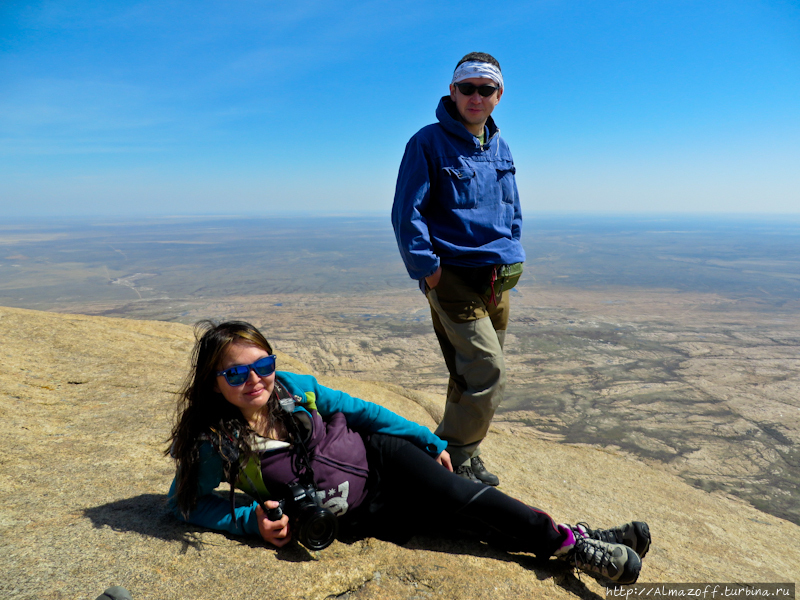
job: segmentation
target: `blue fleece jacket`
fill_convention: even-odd
[[[384,433],[408,439],[436,458],[448,445],[424,426],[407,420],[393,412],[378,405],[320,385],[313,376],[279,371],[275,377],[292,396],[299,396],[310,410],[315,409],[325,422],[338,413],[343,414],[350,429],[366,433]],[[255,510],[257,505],[255,501],[250,505],[237,507],[232,518],[228,501],[212,492],[225,480],[222,458],[209,442],[201,444],[197,505],[186,520],[180,513],[175,502],[176,480],[172,483],[168,497],[168,506],[178,518],[200,526],[236,534],[248,534],[259,535]],[[308,412],[302,405],[294,410]],[[367,463],[365,453],[362,462]],[[363,451],[363,445],[357,451]]]
[[[458,121],[455,103],[446,95],[440,102],[435,113],[439,122],[422,128],[407,144],[399,172],[392,211],[392,221],[400,252],[410,277],[418,281],[434,273],[440,265],[475,267],[523,262],[525,254],[520,241],[522,220],[513,159],[491,116],[486,123],[484,145]]]

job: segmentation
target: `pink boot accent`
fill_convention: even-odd
[[[575,543],[575,538],[574,534],[572,530],[569,526],[562,524],[557,524],[559,530],[564,533],[566,537],[564,541],[560,547],[555,551],[555,556],[561,556],[567,554],[571,550]]]

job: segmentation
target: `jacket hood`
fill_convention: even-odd
[[[462,138],[467,141],[472,142],[477,146],[479,143],[476,137],[470,132],[466,128],[459,118],[458,111],[455,102],[448,96],[442,96],[436,110],[436,116],[441,126],[450,133]],[[494,137],[499,133],[499,129],[490,115],[485,123],[488,131],[487,145],[491,143]]]

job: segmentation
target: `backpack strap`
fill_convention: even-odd
[[[237,478],[234,483],[235,487],[260,502],[271,498],[272,496],[264,483],[259,462],[255,456],[250,456],[246,464],[240,465]]]
[[[230,508],[231,518],[235,521],[235,490],[239,489],[252,498],[266,511],[265,500],[269,499],[271,495],[263,480],[258,459],[251,455],[243,466],[238,447],[234,440],[218,433],[212,427],[212,432],[216,434],[216,438],[210,439],[224,459],[232,465],[237,463],[238,469],[231,469],[230,478],[228,482],[230,487]]]

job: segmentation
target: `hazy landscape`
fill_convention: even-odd
[[[514,296],[507,343],[510,383],[498,420],[525,425],[547,439],[619,449],[661,466],[695,486],[738,495],[765,511],[800,524],[800,236],[800,220],[772,219],[562,217],[537,216],[526,219],[524,241],[528,255],[525,274]],[[248,318],[263,327],[278,349],[312,366],[319,373],[382,381],[425,392],[443,394],[447,375],[431,328],[426,301],[405,274],[387,218],[331,218],[166,219],[129,222],[6,222],[0,226],[0,305],[63,312],[192,323],[202,318]]]

